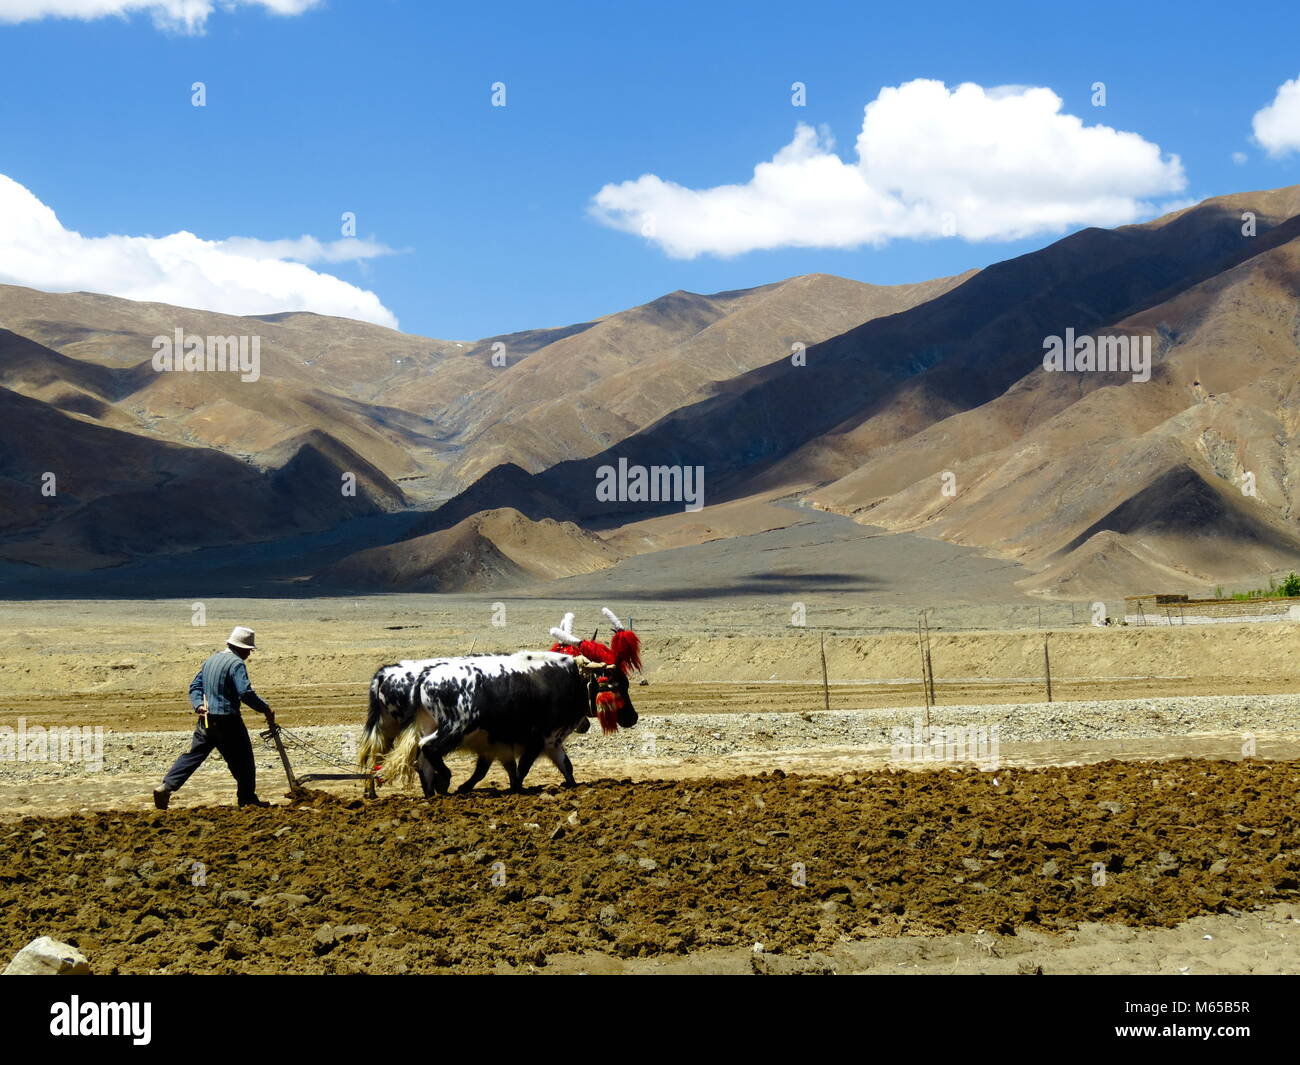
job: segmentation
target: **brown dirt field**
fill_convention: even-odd
[[[1300,762],[1183,761],[1154,764],[1103,763],[1065,768],[862,773],[834,779],[782,775],[636,783],[614,781],[513,795],[487,791],[431,804],[400,797],[369,803],[322,794],[292,808],[241,811],[227,807],[26,819],[7,827],[0,867],[0,948],[12,954],[38,929],[81,947],[98,972],[490,972],[544,967],[549,958],[683,959],[699,951],[761,947],[767,965],[881,937],[1062,932],[1089,921],[1167,928],[1205,914],[1233,914],[1300,898],[1300,822],[1295,811]],[[802,863],[807,885],[794,885],[796,863]]]

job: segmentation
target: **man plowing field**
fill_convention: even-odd
[[[252,688],[245,662],[255,648],[255,632],[250,628],[236,626],[230,634],[225,649],[214,653],[205,660],[191,684],[189,694],[191,705],[198,718],[189,750],[179,757],[165,776],[161,787],[152,793],[157,809],[167,809],[171,797],[215,749],[220,752],[236,781],[238,806],[270,806],[256,795],[256,770],[250,737],[240,714],[241,702],[265,715],[269,725],[275,723],[271,709]]]
[[[568,787],[577,783],[563,742],[573,731],[586,731],[588,717],[597,717],[606,733],[634,726],[638,718],[630,697],[628,671],[640,667],[639,639],[607,611],[616,626],[610,646],[571,637],[572,614],[556,633],[557,644],[549,651],[521,651],[511,655],[474,655],[456,658],[405,661],[379,668],[371,682],[369,714],[358,754],[362,767],[384,758],[384,778],[404,782],[418,775],[426,797],[448,792],[451,775],[443,760],[446,753],[464,748],[478,755],[475,771],[457,790],[470,791],[497,759],[505,765],[512,790],[519,790],[538,755],[546,754],[561,772]]]

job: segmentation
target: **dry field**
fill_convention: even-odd
[[[306,802],[287,803],[274,754],[258,748],[261,789],[277,808],[238,812],[221,762],[205,765],[164,815],[152,810],[147,793],[183,744],[190,717],[182,694],[199,661],[236,621],[256,625],[261,645],[250,673],[283,725],[339,759],[364,714],[364,688],[374,665],[404,657],[541,644],[567,603],[510,600],[505,629],[491,626],[492,598],[408,597],[207,602],[207,627],[191,625],[191,602],[9,603],[0,608],[0,727],[103,726],[103,766],[0,761],[0,831],[7,837],[0,879],[6,950],[44,933],[81,945],[99,972],[713,971],[738,972],[1294,971],[1300,968],[1300,830],[1293,804],[1300,777],[1300,628],[1284,625],[1158,630],[1055,628],[1050,635],[1055,703],[1043,702],[1042,631],[995,628],[992,608],[971,608],[969,630],[935,632],[936,728],[980,729],[997,740],[996,767],[900,759],[894,737],[922,714],[914,633],[826,631],[830,712],[824,710],[817,629],[794,629],[746,603],[678,604],[633,615],[646,643],[647,684],[632,689],[642,724],[615,737],[578,736],[570,746],[581,787],[565,793],[550,765],[538,765],[525,796],[506,795],[497,769],[476,794],[428,804],[414,792],[386,789],[378,803],[362,803],[354,784],[327,785]],[[291,747],[299,771],[331,767]]]

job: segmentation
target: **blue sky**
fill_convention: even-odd
[[[919,280],[997,261],[1047,243],[1061,233],[982,241],[943,236],[897,237],[878,247],[781,247],[680,259],[655,242],[593,219],[588,208],[601,187],[650,174],[693,190],[746,181],[806,124],[834,134],[836,154],[851,164],[865,106],[882,91],[920,78],[984,86],[1042,86],[1061,97],[1063,112],[1133,134],[1180,159],[1186,187],[1140,197],[1160,204],[1296,183],[1296,153],[1271,156],[1251,140],[1252,117],[1300,72],[1300,11],[1292,4],[1187,3],[998,4],[940,3],[596,3],[464,5],[328,0],[292,16],[276,16],[254,6],[214,11],[198,34],[158,27],[148,12],[97,20],[41,19],[0,25],[0,172],[56,213],[63,227],[88,237],[192,233],[208,242],[227,238],[339,240],[341,212],[356,212],[358,237],[395,250],[356,262],[312,261],[311,268],[370,292],[410,331],[454,340],[584,320],[681,288],[709,293],[819,271],[883,284]],[[4,279],[51,287],[50,275],[0,263]],[[490,85],[505,82],[507,107],[491,107]],[[207,84],[207,107],[190,106],[194,81]],[[807,85],[807,107],[790,106],[794,81]],[[1106,82],[1106,107],[1091,106],[1092,84]]]

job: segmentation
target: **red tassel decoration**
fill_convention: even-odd
[[[616,732],[618,728],[617,717],[618,710],[621,699],[615,692],[603,691],[596,696],[597,712],[597,717],[604,733],[609,734]]]
[[[641,672],[640,643],[639,638],[635,632],[629,629],[620,629],[614,632],[611,642],[613,662],[626,674],[631,668]]]
[[[593,661],[613,666],[616,662],[614,652],[608,647],[594,640],[583,640],[578,646],[577,653]]]

